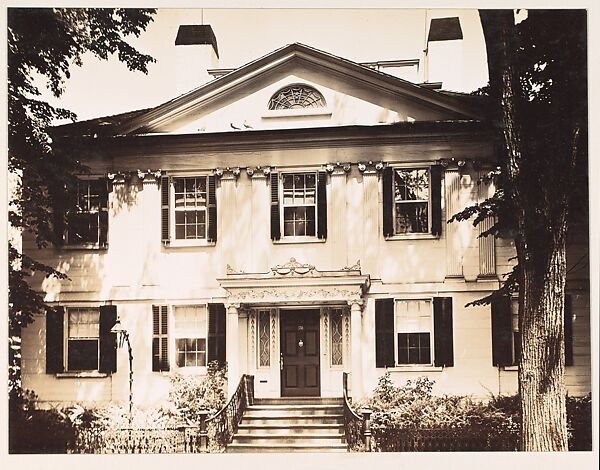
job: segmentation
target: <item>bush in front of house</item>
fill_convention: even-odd
[[[509,396],[493,396],[487,401],[479,401],[467,396],[433,396],[432,391],[434,382],[425,376],[410,380],[400,386],[394,385],[388,371],[380,379],[372,397],[361,404],[373,409],[372,424],[375,450],[384,451],[463,450],[517,450],[521,419],[519,398],[515,395]],[[570,450],[591,450],[591,395],[581,398],[567,397],[567,410]]]
[[[25,390],[11,396],[9,402],[9,453],[20,454],[37,454],[41,453],[48,454],[65,453],[69,447],[76,441],[76,430],[67,413],[59,409],[39,409],[35,406],[37,398],[33,392]]]

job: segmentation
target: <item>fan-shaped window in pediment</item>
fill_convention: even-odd
[[[277,91],[269,100],[269,110],[299,109],[300,108],[321,108],[326,106],[325,100],[322,94],[315,89],[306,85],[297,84],[288,86],[287,86]]]

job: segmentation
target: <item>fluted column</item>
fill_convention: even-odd
[[[341,165],[335,166],[331,165],[326,168],[330,174],[330,208],[328,220],[328,236],[334,243],[331,249],[332,256],[331,263],[332,266],[345,266],[349,261],[347,258],[347,244],[346,239],[348,233],[346,219],[346,176],[348,171],[350,171],[350,164]]]
[[[488,236],[478,238],[479,246],[479,277],[490,277],[496,275],[495,244],[495,238],[492,234]],[[493,183],[482,180],[479,185],[479,202],[482,202],[493,195],[494,191]],[[479,235],[492,227],[494,223],[494,217],[491,216],[484,219],[478,226],[479,231],[478,232]],[[479,179],[486,173],[484,172],[479,172]]]
[[[361,299],[348,301],[351,309],[351,346],[352,354],[351,373],[352,395],[353,400],[356,401],[363,397],[363,381],[362,358],[362,309],[363,301]]]
[[[462,246],[460,237],[458,231],[458,226],[459,222],[453,222],[446,225],[446,277],[463,277],[462,262]],[[445,171],[444,182],[445,180],[446,219],[448,220],[460,210],[460,173],[458,169],[448,168]]]
[[[220,178],[220,192],[217,196],[218,204],[217,203],[218,237],[220,247],[219,254],[223,266],[229,264],[233,266],[238,266],[236,255],[236,242],[237,236],[235,228],[236,224],[237,209],[236,192],[236,182],[240,172],[240,168],[215,169],[215,175]]]
[[[266,272],[270,266],[268,257],[270,248],[272,243],[270,237],[270,189],[267,184],[268,177],[271,171],[270,167],[253,167],[246,170],[248,175],[251,179],[251,235],[252,239],[250,252],[252,257],[250,272]]]
[[[379,203],[379,173],[384,166],[380,163],[366,162],[368,163],[359,163],[358,168],[363,175],[363,188],[364,224],[362,228],[363,232],[364,248],[364,254],[361,260],[364,259],[364,271],[370,273],[379,272],[378,266],[379,262],[379,241],[382,234],[379,222],[382,212],[382,207]]]
[[[228,371],[228,398],[230,398],[234,393],[239,381],[239,363],[240,359],[239,354],[239,312],[240,304],[226,304],[227,314],[226,345],[226,358]]]

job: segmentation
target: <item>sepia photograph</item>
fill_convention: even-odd
[[[6,7],[7,112],[8,362],[8,454],[132,454],[395,453],[532,452],[591,453],[593,370],[598,307],[590,260],[590,173],[588,169],[588,11],[584,9],[514,9],[364,8],[136,8]]]

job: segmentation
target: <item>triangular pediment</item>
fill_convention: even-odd
[[[186,134],[285,128],[388,124],[399,122],[458,120],[479,118],[479,112],[458,97],[450,96],[300,44],[292,44],[267,55],[166,103],[140,113],[120,125],[119,134],[136,134],[163,133]],[[274,93],[293,85],[315,88],[324,98],[325,106],[307,109],[269,110],[268,103]]]

